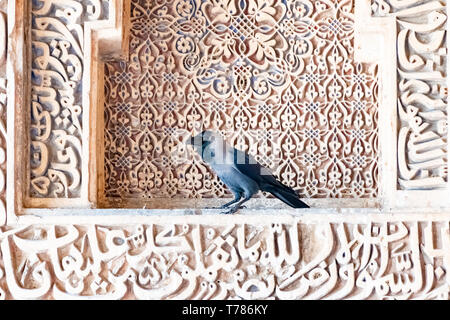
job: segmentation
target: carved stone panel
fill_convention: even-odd
[[[448,168],[448,113],[446,73],[446,58],[447,52],[445,40],[447,18],[444,5],[436,5],[431,1],[427,3],[417,2],[417,6],[398,14],[398,68],[399,98],[398,105],[400,125],[398,143],[399,189],[430,189],[447,188]],[[416,19],[419,14],[424,19]]]
[[[7,130],[6,125],[7,90],[6,67],[7,43],[7,28],[6,9],[7,1],[2,0],[0,3],[0,227],[6,223],[6,155]]]
[[[299,221],[283,216],[232,221],[228,219],[192,219],[188,223],[174,217],[173,223],[135,224],[117,226],[105,225],[26,226],[0,230],[0,297],[10,299],[201,299],[429,299],[449,299],[450,281],[450,220],[398,220],[383,215],[363,224],[353,217],[346,217],[340,222],[321,219],[304,219]]]
[[[107,19],[110,1],[102,0],[75,1],[71,0],[40,0],[32,2],[31,9],[31,84],[32,82],[30,109],[30,173],[29,198],[82,198],[81,189],[87,178],[82,176],[87,169],[83,159],[88,155],[85,143],[88,124],[85,120],[88,114],[89,96],[82,93],[90,89],[83,86],[89,85],[90,74],[85,72],[85,62],[90,63],[90,52],[84,48],[91,49],[90,38],[85,32],[85,25],[91,22]]]
[[[373,198],[378,196],[378,144],[377,125],[378,89],[376,65],[356,63],[353,58],[354,26],[353,1],[225,1],[221,0],[167,1],[133,0],[131,14],[130,62],[107,63],[105,74],[105,196],[112,198],[213,198],[229,196],[227,189],[210,170],[179,143],[189,136],[204,129],[216,129],[234,146],[255,156],[258,161],[268,167],[286,184],[296,189],[303,197],[330,198]]]
[[[375,16],[392,16],[396,18],[397,25],[398,89],[398,180],[398,190],[421,190],[448,189],[448,114],[447,55],[446,35],[447,17],[445,2],[428,0],[394,1],[374,0],[372,7]]]
[[[109,62],[105,67],[95,48],[96,41],[113,41],[105,54],[111,59],[121,55],[114,51],[127,42],[122,35],[92,36],[94,26],[104,33],[128,23],[118,14],[127,0],[0,0],[0,299],[450,299],[450,211],[448,206],[447,147],[446,1],[423,0],[327,0],[307,1],[132,0],[130,18],[129,61]],[[185,197],[205,199],[227,197],[227,190],[195,156],[178,148],[180,140],[204,128],[216,128],[234,145],[255,155],[284,181],[308,197],[367,197],[401,198],[406,210],[384,203],[381,208],[314,208],[306,210],[245,209],[230,217],[214,211],[187,207]],[[161,196],[164,202],[182,202],[183,210],[70,208],[79,203],[91,205],[87,189],[95,189],[97,175],[111,199],[138,199]],[[100,169],[91,164],[100,158],[93,133],[99,117],[106,153]],[[95,119],[96,106],[104,114]],[[360,58],[372,48],[379,51]]]

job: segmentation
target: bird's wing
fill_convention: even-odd
[[[286,186],[277,180],[269,170],[258,163],[253,157],[242,151],[233,148],[234,154],[234,164],[235,168],[243,174],[256,181],[264,192],[264,186],[269,185],[281,188],[291,193],[296,193],[294,190]]]

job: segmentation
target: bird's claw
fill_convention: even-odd
[[[221,212],[221,214],[230,215],[228,214],[233,214],[238,210],[233,209],[229,209],[229,210]]]
[[[245,209],[248,207],[244,206],[236,206],[234,207],[233,207],[226,211],[222,212],[222,214],[232,214],[236,213],[239,209]]]
[[[225,209],[229,209],[220,213],[223,214],[232,214],[236,213],[239,209],[244,209],[248,208],[245,206],[241,206],[237,207],[237,206],[229,208],[229,206],[223,206],[219,207],[205,207],[202,209],[207,210],[212,210]]]

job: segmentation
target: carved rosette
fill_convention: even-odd
[[[85,115],[83,105],[90,101],[84,97],[83,91],[88,89],[83,87],[84,71],[84,58],[91,53],[85,51],[85,42],[84,25],[88,22],[106,19],[110,1],[102,0],[90,0],[86,1],[72,0],[40,0],[32,2],[31,14],[32,62],[31,78],[32,86],[31,98],[30,151],[30,183],[29,198],[79,198],[82,181],[82,172],[83,144],[84,137],[83,128],[83,120]]]
[[[213,224],[201,223],[104,226],[98,225],[38,226],[4,229],[0,234],[0,297],[19,299],[201,299],[437,299],[449,300],[450,280],[450,245],[449,220],[423,221],[411,219],[406,222],[383,216],[373,222],[363,223],[354,222],[300,221],[291,220],[283,222],[283,218],[260,219],[258,223],[235,223],[228,221]]]

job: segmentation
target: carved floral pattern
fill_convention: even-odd
[[[178,144],[187,137],[206,128],[218,130],[233,145],[254,155],[258,161],[267,166],[285,183],[297,189],[303,197],[364,198],[378,197],[377,73],[376,66],[355,63],[353,59],[353,1],[286,1],[264,0],[242,1],[216,0],[181,0],[165,1],[133,0],[131,15],[130,62],[107,63],[105,78],[105,195],[112,198],[223,197],[229,193],[224,186],[198,158]]]

